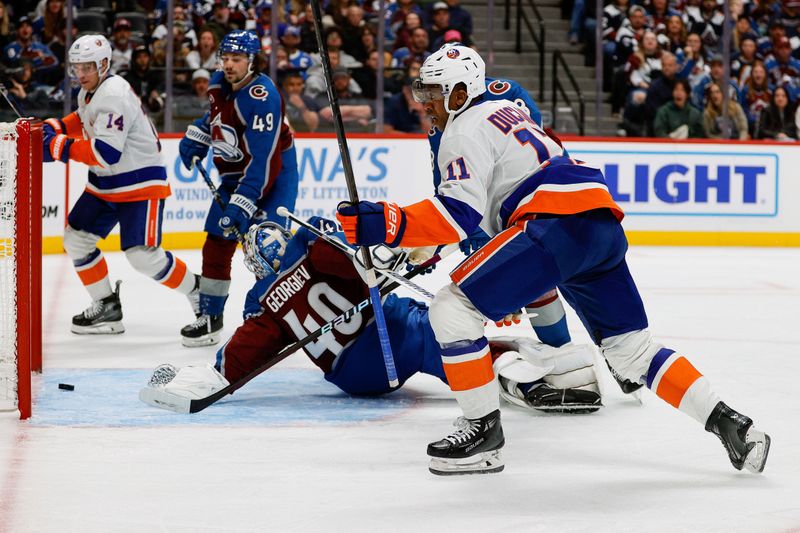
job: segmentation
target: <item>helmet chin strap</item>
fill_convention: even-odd
[[[473,101],[474,97],[468,96],[466,100],[459,108],[455,110],[451,110],[449,105],[450,101],[450,97],[452,93],[448,93],[445,97],[445,108],[448,113],[448,119],[445,126],[445,129],[449,127],[453,121],[456,116],[468,108],[472,101]]]
[[[251,54],[248,57],[248,62],[247,69],[244,75],[237,81],[231,84],[238,89],[242,87],[244,81],[254,74],[254,68],[255,56]]]

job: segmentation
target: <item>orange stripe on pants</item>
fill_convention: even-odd
[[[698,378],[703,377],[701,373],[693,367],[691,363],[684,357],[679,357],[670,366],[661,378],[656,393],[662,399],[676,408],[678,408],[685,393]]]
[[[154,247],[158,245],[156,237],[159,206],[159,199],[150,199],[149,204],[146,226],[146,245]]]
[[[456,363],[449,364],[445,362],[443,365],[445,373],[452,391],[463,391],[477,388],[487,384],[494,379],[494,374],[492,366],[492,361],[491,354],[488,350],[485,355],[479,359]]]
[[[186,275],[187,269],[186,264],[178,258],[174,258],[175,265],[172,273],[165,280],[161,281],[161,284],[169,288],[174,289],[179,286]]]
[[[489,257],[494,252],[499,249],[523,231],[518,227],[515,226],[505,230],[494,237],[490,241],[469,257],[451,273],[451,278],[454,283],[459,284],[472,272],[484,263]]]
[[[78,270],[77,272],[83,284],[86,286],[93,284],[105,278],[108,274],[107,264],[104,258],[101,258],[99,262],[90,268],[83,270]]]

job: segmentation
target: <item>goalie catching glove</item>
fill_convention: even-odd
[[[180,413],[189,413],[191,401],[208,397],[229,385],[228,381],[210,364],[195,366],[187,366],[179,369],[167,363],[156,368],[148,383],[148,385],[140,390],[139,397],[141,401],[151,406],[169,410]]]

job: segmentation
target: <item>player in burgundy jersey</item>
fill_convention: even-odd
[[[185,166],[191,169],[196,158],[204,158],[210,146],[213,150],[213,160],[221,179],[219,191],[226,206],[223,210],[213,201],[204,226],[207,236],[203,249],[202,276],[200,280],[200,312],[196,321],[182,329],[183,344],[187,346],[204,346],[218,343],[223,323],[223,312],[230,284],[231,261],[237,245],[237,233],[244,236],[251,224],[268,219],[280,223],[285,221],[274,212],[281,205],[293,210],[297,196],[298,174],[292,134],[284,117],[284,104],[278,91],[271,79],[255,70],[256,56],[260,49],[258,37],[253,32],[238,30],[226,35],[219,47],[220,69],[212,75],[209,86],[210,111],[190,125],[180,144],[180,156]]]
[[[148,404],[163,407],[173,404],[171,395],[192,399],[203,398],[240,379],[276,356],[285,347],[301,339],[368,297],[369,293],[360,269],[347,254],[302,227],[294,236],[273,223],[267,222],[251,228],[245,241],[246,264],[260,279],[248,294],[244,323],[218,352],[216,366],[158,367],[152,387],[139,397]],[[592,412],[601,407],[592,356],[585,346],[548,347],[528,338],[504,337],[492,340],[496,368],[502,380],[502,394],[509,402],[542,410],[570,412]],[[325,379],[349,394],[363,396],[390,392],[376,328],[371,309],[365,309],[304,347],[311,360],[323,371]],[[427,305],[391,294],[384,299],[383,306],[400,384],[419,371],[447,381],[428,316]],[[374,262],[377,268],[394,269],[404,257],[387,248],[373,250]],[[314,217],[309,222],[327,232],[337,228],[334,222]],[[345,242],[341,231],[331,235]],[[174,379],[164,384],[163,373]]]

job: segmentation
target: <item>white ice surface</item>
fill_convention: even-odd
[[[441,478],[427,473],[426,443],[444,435],[459,412],[446,387],[428,376],[415,376],[396,397],[365,404],[337,394],[299,353],[270,371],[277,382],[253,382],[230,400],[208,409],[200,424],[141,405],[134,396],[142,382],[112,383],[129,368],[141,380],[156,365],[168,361],[179,365],[213,360],[215,348],[182,349],[177,330],[191,319],[186,301],[133,271],[120,253],[107,254],[112,279],[121,278],[126,331],[122,336],[80,337],[69,333],[69,318],[89,302],[65,255],[45,256],[44,295],[45,373],[36,377],[35,418],[28,422],[0,418],[0,533],[34,532],[479,531],[800,531],[800,415],[797,381],[800,376],[800,250],[635,247],[628,258],[648,309],[652,329],[659,339],[688,356],[728,404],[752,417],[774,439],[769,462],[761,477],[733,470],[719,440],[645,390],[643,407],[622,396],[603,368],[604,409],[588,416],[542,415],[504,406],[506,471],[496,475]],[[234,282],[226,316],[226,334],[234,331],[249,279],[237,256]],[[55,378],[98,382],[105,371],[111,384],[97,396],[82,384],[73,392],[56,391]],[[570,329],[576,342],[589,340],[570,310]],[[433,289],[443,281],[446,270],[440,267],[424,284]],[[179,252],[195,270],[201,265],[199,251]],[[77,423],[59,407],[79,405]]]

